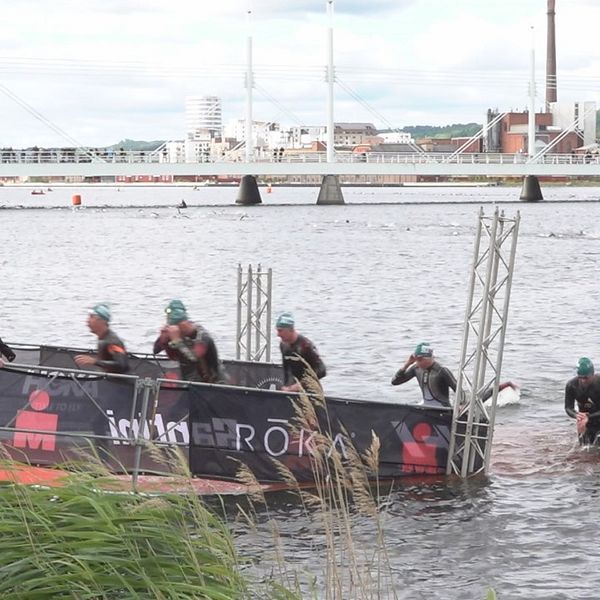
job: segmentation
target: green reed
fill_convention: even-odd
[[[30,600],[52,598],[95,599],[134,598],[145,599],[204,599],[225,600],[255,597],[298,599],[286,591],[268,583],[258,584],[242,574],[244,566],[235,552],[233,540],[227,525],[204,505],[193,493],[150,497],[130,493],[101,491],[102,483],[98,478],[79,473],[68,477],[61,487],[51,489],[16,485],[0,485],[0,598]]]

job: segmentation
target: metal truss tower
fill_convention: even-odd
[[[447,467],[447,473],[463,477],[488,472],[493,437],[499,381],[501,369],[520,219],[519,213],[513,218],[508,218],[496,209],[492,218],[486,217],[481,209],[479,213],[473,260],[463,332],[463,339]]]
[[[270,362],[271,356],[271,333],[272,329],[271,316],[272,268],[264,272],[259,264],[255,272],[250,264],[245,274],[240,264],[238,266],[237,291],[237,320],[236,343],[236,359],[241,360]]]

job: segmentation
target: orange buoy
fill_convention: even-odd
[[[78,195],[72,195],[72,205],[75,206],[80,206],[81,204],[81,195],[76,194]]]

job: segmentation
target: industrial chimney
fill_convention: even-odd
[[[548,19],[547,30],[547,54],[546,77],[546,109],[548,112],[550,103],[557,101],[557,77],[556,54],[555,12],[555,0],[548,0],[548,8],[547,15]]]

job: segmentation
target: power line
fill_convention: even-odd
[[[286,115],[294,121],[301,127],[305,126],[304,125],[303,121],[272,96],[272,95],[259,85],[255,83],[255,88],[262,94],[284,114]]]
[[[189,66],[147,63],[136,61],[113,61],[20,57],[0,57],[0,73],[13,74],[23,74],[27,72],[53,75],[57,74],[93,77],[101,76],[118,77],[162,78],[171,79],[175,78],[232,77],[245,74],[245,65],[228,63],[199,66]],[[375,69],[338,66],[335,71],[351,81],[366,81],[379,80],[386,83],[397,83],[406,85],[431,84],[439,83],[447,86],[478,85],[505,87],[509,83],[517,84],[529,81],[529,75],[523,71],[511,70],[478,71],[448,70],[399,69],[379,68]],[[323,67],[316,65],[302,66],[282,64],[278,65],[256,65],[254,71],[258,77],[303,81],[312,81],[321,80]],[[600,86],[600,76],[571,75],[559,73],[558,78],[561,82],[561,88],[570,89],[583,89]],[[539,80],[544,79],[540,70]]]
[[[398,132],[402,131],[401,129],[393,126],[380,112],[375,109],[363,98],[356,92],[350,88],[345,84],[336,75],[336,82],[350,95],[376,117],[382,121],[387,127],[393,131]],[[408,145],[415,151],[421,153],[424,151],[418,146],[412,142],[408,142]]]
[[[32,115],[34,117],[52,130],[77,148],[82,150],[85,154],[94,160],[104,162],[86,149],[81,143],[71,136],[61,128],[48,119],[38,111],[26,102],[4,85],[0,83],[0,91],[19,105]]]

